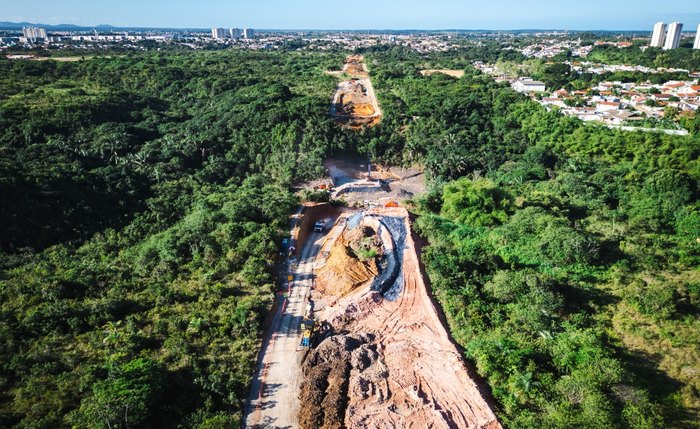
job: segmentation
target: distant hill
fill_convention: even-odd
[[[9,30],[21,30],[21,28],[27,26],[42,27],[51,30],[74,30],[78,31],[83,30],[90,30],[98,27],[82,27],[77,25],[71,24],[64,24],[52,25],[23,22],[15,23],[17,22],[4,22],[0,21],[0,29]]]
[[[95,29],[102,31],[145,31],[149,30],[170,31],[209,31],[209,29],[199,29],[195,28],[189,29],[162,28],[150,27],[119,27],[106,24],[102,24],[95,26],[81,26],[73,24],[61,24],[53,25],[37,23],[21,22],[10,22],[0,21],[0,30],[20,30],[24,27],[29,26],[46,28],[49,31],[91,31]]]

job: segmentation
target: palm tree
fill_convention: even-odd
[[[509,381],[509,385],[515,397],[522,403],[526,403],[529,399],[534,388],[540,387],[540,383],[534,380],[534,376],[532,372],[527,372],[525,373],[518,373],[511,376]]]

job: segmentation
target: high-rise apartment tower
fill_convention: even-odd
[[[662,47],[664,43],[666,30],[666,24],[662,22],[657,22],[654,26],[650,47]]]
[[[225,39],[227,36],[227,32],[225,29],[221,28],[212,28],[212,38],[217,39]]]
[[[683,24],[679,22],[673,22],[668,25],[668,28],[666,38],[664,44],[663,49],[666,50],[674,49],[678,47],[680,43]]]

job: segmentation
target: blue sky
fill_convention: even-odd
[[[213,26],[294,29],[508,29],[532,28],[636,30],[650,29],[656,21],[679,21],[684,23],[686,30],[694,30],[700,22],[700,0],[586,0],[582,1],[558,0],[379,0],[354,2],[333,0],[124,0],[114,1],[92,0],[1,0],[0,21],[79,24],[88,26],[102,24],[121,26],[184,27],[209,27]]]

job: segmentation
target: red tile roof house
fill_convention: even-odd
[[[666,88],[675,89],[677,89],[683,87],[687,85],[685,82],[679,82],[675,83],[666,85]]]
[[[693,101],[698,100],[699,97],[700,99],[700,92],[695,92],[691,93],[679,93],[677,96],[683,100],[686,101]]]
[[[647,97],[640,95],[636,96],[633,96],[631,99],[631,103],[635,105],[639,104],[643,104],[646,102],[647,98]]]

